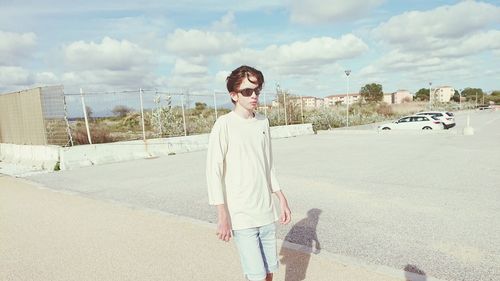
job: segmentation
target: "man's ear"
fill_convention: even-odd
[[[238,100],[238,94],[234,92],[230,92],[231,99],[236,103]]]

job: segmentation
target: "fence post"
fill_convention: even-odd
[[[146,141],[145,128],[144,116],[143,99],[143,91],[141,87],[139,90],[140,98],[141,114],[142,130],[143,136],[143,140]]]
[[[88,119],[86,107],[84,97],[83,90],[84,89],[80,88],[80,92],[82,104],[83,109],[84,117],[86,128],[89,144],[93,144],[92,143],[90,132]]]
[[[300,102],[301,114],[301,118],[302,124],[304,124],[304,120],[303,107],[303,99],[301,93],[300,95]]]
[[[215,115],[215,120],[217,120],[218,116],[217,106],[216,97],[216,92],[214,89],[213,94],[214,101]]]
[[[286,96],[286,92],[287,91],[283,92],[284,104],[284,108],[285,122],[286,127],[288,124],[287,111]]]
[[[181,103],[183,119],[184,133],[185,136],[187,136],[186,120],[185,116],[184,103],[184,94],[182,94],[181,97]]]
[[[267,119],[267,105],[268,107],[267,102],[267,96],[265,91],[264,94],[264,106],[265,104],[264,110],[265,116]]]
[[[68,113],[66,99],[66,97],[63,91],[62,100],[63,98],[64,110],[64,118],[66,125],[66,130],[69,137],[69,139],[71,146],[74,146],[73,137],[71,131],[71,129],[68,118]]]
[[[161,105],[161,96],[162,95],[158,94],[158,90],[156,90],[156,95],[158,99],[158,102],[156,106],[156,113],[158,116],[158,127],[160,131],[160,138],[164,137],[163,136],[163,125],[161,122],[161,116],[163,112],[163,108]]]

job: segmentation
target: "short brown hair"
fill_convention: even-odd
[[[238,91],[242,81],[250,75],[256,77],[257,79],[256,83],[260,89],[263,87],[264,81],[264,77],[262,72],[252,67],[246,65],[242,65],[231,72],[231,73],[226,79],[226,83],[227,89],[229,93]],[[253,83],[255,81],[249,80]],[[232,99],[230,100],[235,103]]]

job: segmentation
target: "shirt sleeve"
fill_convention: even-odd
[[[219,205],[225,203],[223,185],[224,161],[227,150],[227,132],[225,124],[219,118],[215,123],[210,134],[208,147],[206,167],[206,175],[208,191],[209,205]]]
[[[268,135],[269,141],[268,139],[269,147],[269,152],[268,150],[269,155],[268,159],[269,159],[270,174],[270,178],[271,182],[270,181],[271,187],[271,191],[274,192],[281,190],[281,188],[277,178],[276,175],[273,162],[273,157],[272,146],[271,135],[269,121],[268,119],[267,122]]]

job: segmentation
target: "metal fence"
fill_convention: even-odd
[[[214,91],[202,93],[178,92],[153,89],[138,89],[134,90],[98,92],[81,90],[76,92],[65,92],[62,86],[53,86],[32,89],[8,94],[0,95],[0,142],[4,143],[72,146],[80,144],[89,144],[174,137],[209,133],[216,119],[220,116],[230,111],[233,107],[229,94],[225,91]],[[345,126],[348,116],[350,125],[373,123],[421,109],[422,105],[415,104],[415,108],[404,108],[396,111],[383,104],[368,104],[354,103],[349,108],[349,113],[344,105],[325,105],[306,109],[302,98],[287,91],[262,91],[258,111],[269,119],[272,126],[312,123],[315,130],[328,129]],[[457,104],[446,104],[447,108]],[[463,102],[460,107],[465,108]]]
[[[71,146],[81,144],[105,143],[123,141],[182,136],[209,133],[216,119],[220,116],[230,111],[233,107],[229,94],[225,91],[214,91],[202,93],[177,92],[154,89],[141,89],[122,91],[111,91],[101,92],[80,90],[79,92],[65,92],[63,86],[48,86],[0,95],[0,142],[7,143],[37,145],[52,145]],[[282,92],[263,91],[261,95],[258,111],[269,118],[272,126],[304,123],[303,113],[299,113],[297,99],[289,98]]]
[[[0,142],[7,143],[33,145],[45,145],[49,144],[60,145],[67,145],[70,136],[66,120],[63,86],[49,86],[31,89],[0,95]]]
[[[209,133],[215,120],[221,115],[230,111],[233,105],[227,92],[215,91],[205,93],[173,92],[150,89],[141,89],[125,91],[97,92],[92,92],[81,89],[79,93],[66,93],[66,100],[68,104],[69,126],[73,144],[104,143],[111,142],[192,135],[196,134]],[[290,124],[300,123],[289,114],[285,119],[286,111],[284,107],[272,107],[270,103],[278,97],[274,92],[263,92],[260,98],[261,104],[258,110],[260,113],[269,117],[273,125]]]

